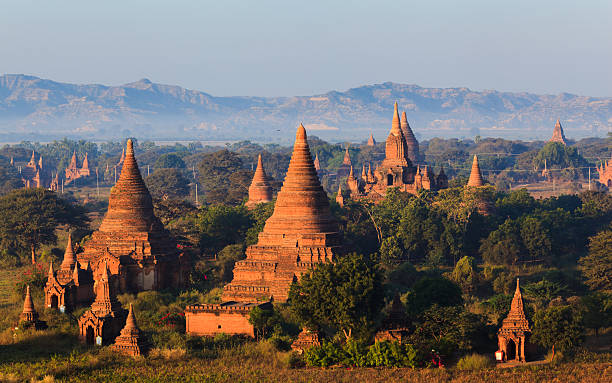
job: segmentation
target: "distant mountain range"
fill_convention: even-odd
[[[599,98],[568,94],[544,95],[491,91],[473,91],[467,88],[429,88],[388,82],[310,96],[280,97],[216,97],[206,93],[171,85],[156,84],[146,79],[120,86],[80,85],[61,83],[32,76],[7,74],[0,77],[0,141],[18,141],[24,139],[43,141],[62,137],[104,140],[132,136],[157,140],[248,140],[284,143],[291,142],[296,126],[302,121],[312,134],[334,141],[363,141],[372,133],[379,140],[384,140],[390,128],[394,101],[407,112],[410,125],[418,138],[491,136],[504,138],[545,139],[550,137],[556,119],[560,119],[567,137],[575,139],[590,136],[602,136],[612,129],[612,98]]]

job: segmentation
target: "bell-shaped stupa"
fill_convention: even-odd
[[[320,262],[331,262],[340,245],[340,239],[337,224],[331,214],[328,197],[321,185],[310,153],[305,129],[301,124],[297,131],[293,152],[284,183],[277,197],[273,214],[266,222],[263,231],[259,234],[258,243],[248,248],[246,252],[247,258],[236,263],[234,270],[234,280],[224,288],[223,300],[250,302],[272,298],[276,301],[285,301],[291,283]]]

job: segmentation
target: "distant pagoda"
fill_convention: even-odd
[[[552,138],[548,141],[551,142],[556,142],[560,143],[564,145],[567,145],[567,141],[562,127],[559,120],[557,120],[554,128]]]
[[[262,163],[262,158],[260,153],[258,160],[257,167],[253,177],[252,182],[249,188],[249,196],[248,201],[246,204],[247,207],[251,208],[260,203],[264,203],[271,202],[273,197],[272,188],[270,184],[269,179],[266,173]]]
[[[478,160],[477,155],[474,155],[471,171],[467,185],[469,187],[479,187],[484,186],[484,182],[481,173]]]

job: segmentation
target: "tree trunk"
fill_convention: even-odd
[[[551,363],[554,359],[555,353],[555,347],[553,344],[552,349]]]
[[[32,264],[36,264],[35,251],[35,246],[33,245],[31,245],[31,262]]]

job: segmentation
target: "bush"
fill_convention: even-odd
[[[372,345],[368,347],[362,342],[354,339],[349,339],[343,347],[333,342],[325,342],[320,346],[315,346],[306,350],[304,359],[309,366],[327,367],[333,365],[340,364],[344,366],[359,367],[409,367],[414,368],[422,364],[422,358],[420,353],[412,345],[386,341],[376,342]]]
[[[474,371],[491,368],[495,364],[491,358],[484,355],[474,353],[472,354],[463,356],[457,363],[456,368],[460,370],[469,370]]]
[[[320,346],[313,346],[305,351],[305,360],[308,366],[312,366],[327,367],[336,364],[345,359],[345,356],[342,348],[338,345],[336,343],[324,341]]]
[[[381,341],[383,342],[375,342],[369,349],[367,355],[367,361],[369,366],[376,367],[408,367],[415,368],[418,364],[418,352],[412,345],[408,344],[403,345],[396,342]]]

